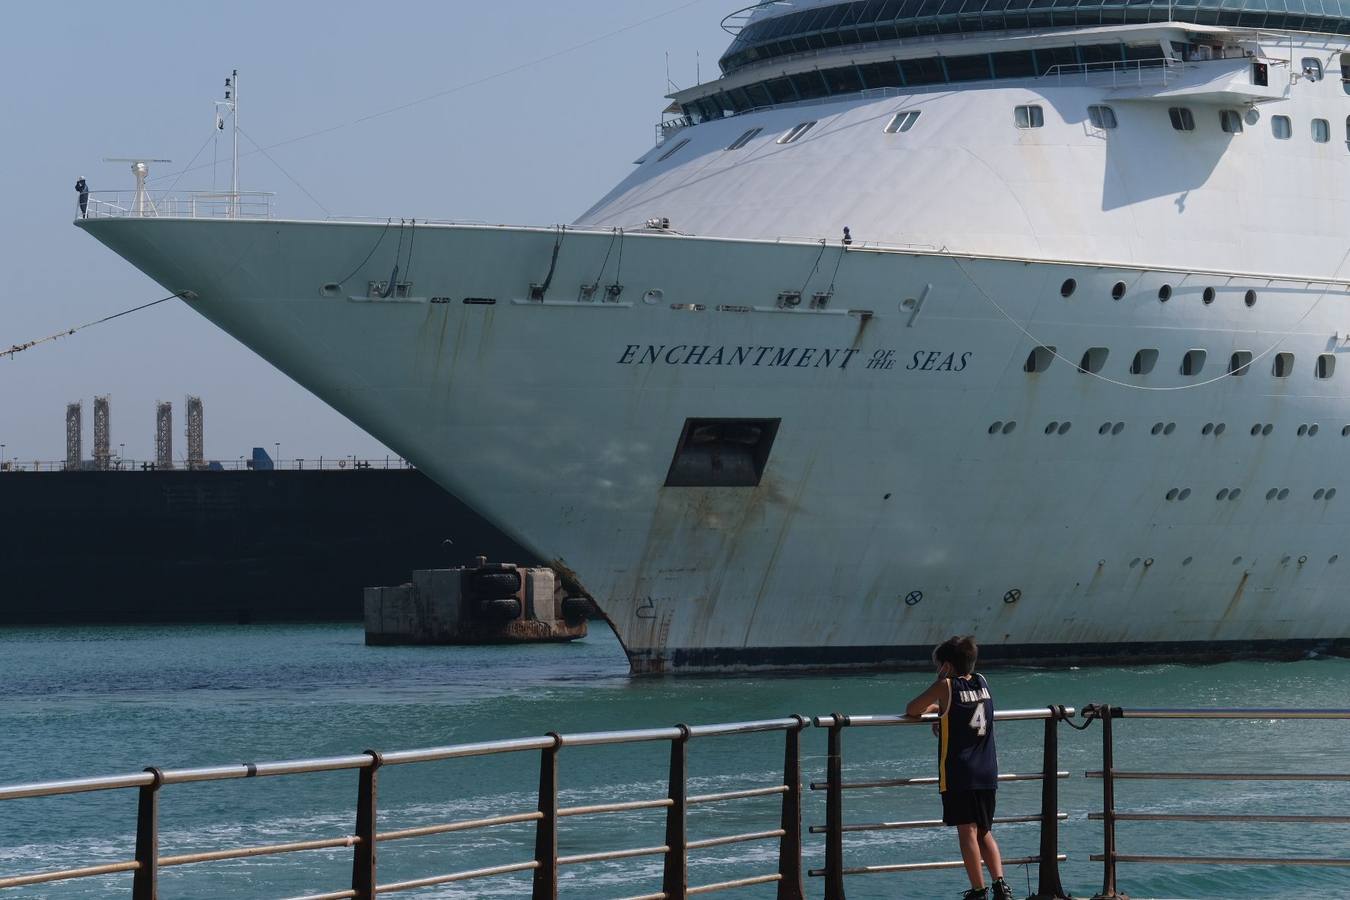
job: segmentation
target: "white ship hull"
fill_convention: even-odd
[[[619,302],[578,300],[577,285],[614,279],[611,232],[567,231],[543,302],[529,299],[529,284],[545,280],[558,231],[419,225],[412,297],[369,300],[364,279],[324,291],[377,243],[384,225],[163,219],[86,220],[88,231],[170,289],[195,292],[190,305],[410,460],[524,545],[574,571],[614,625],[636,672],[925,664],[929,647],[954,632],[975,632],[989,662],[1194,657],[1338,649],[1350,636],[1338,583],[1344,568],[1349,408],[1340,382],[1314,379],[1313,359],[1339,350],[1347,285],[1323,281],[851,247],[634,234],[623,237]],[[758,487],[665,487],[687,418],[781,419]],[[1154,373],[1123,379],[1138,388],[1179,386],[1178,361],[1193,347],[1208,350],[1206,378],[1221,375],[1231,352],[1253,352],[1252,372],[1188,390],[1126,390],[1058,360],[1039,375],[1023,371],[1028,350],[1040,343],[1074,360],[1090,346],[1110,349],[1109,372],[1120,373],[1138,347],[1159,350]],[[1294,377],[1270,377],[1274,345],[1299,360]],[[808,283],[799,308],[777,309],[776,292]],[[832,277],[834,290],[824,310],[805,309]],[[1156,294],[1164,282],[1173,288],[1164,320]],[[1078,282],[1073,298],[1059,296],[1066,278]],[[1122,302],[1110,299],[1118,281],[1129,287]]]

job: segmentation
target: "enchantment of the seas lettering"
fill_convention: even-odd
[[[668,345],[628,344],[618,360],[619,365],[724,366],[821,368],[846,369],[859,350],[854,348],[829,348],[740,345],[731,346],[684,344]]]

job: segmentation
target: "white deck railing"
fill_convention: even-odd
[[[253,191],[241,192],[181,192],[124,190],[90,192],[86,210],[87,218],[155,217],[170,218],[270,219],[272,215],[272,203],[273,193]]]

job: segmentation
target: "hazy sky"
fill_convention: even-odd
[[[67,2],[8,5],[0,42],[0,174],[0,258],[6,283],[0,295],[0,350],[163,296],[164,290],[71,224],[76,211],[74,181],[82,174],[94,190],[132,187],[129,168],[102,158],[146,155],[175,161],[152,170],[153,188],[166,188],[198,151],[197,167],[178,179],[178,190],[229,188],[229,131],[214,142],[213,106],[231,69],[240,69],[241,130],[264,147],[324,129],[335,129],[268,152],[333,215],[481,220],[519,225],[571,221],[622,178],[650,144],[665,104],[667,51],[672,82],[685,88],[695,81],[697,52],[704,81],[716,75],[716,60],[730,40],[717,23],[742,3],[729,0],[558,0],[401,2]],[[0,438],[7,460],[63,459],[66,402],[85,401],[85,456],[92,455],[92,396],[111,395],[113,445],[133,459],[153,458],[154,402],[174,401],[176,457],[183,457],[183,396],[203,397],[207,456],[227,460],[279,442],[283,458],[386,454],[383,447],[242,346],[175,301],[0,360]],[[241,159],[241,189],[276,191],[277,216],[323,219],[327,214],[261,154]],[[441,96],[362,122],[357,119],[448,91]]]

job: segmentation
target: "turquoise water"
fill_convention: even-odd
[[[0,629],[0,749],[5,783],[171,767],[410,748],[543,733],[738,720],[791,714],[894,712],[927,682],[921,674],[630,680],[615,638],[604,629],[573,645],[502,648],[366,648],[359,626]],[[1300,662],[993,672],[990,680],[1001,708],[1108,702],[1124,706],[1349,706],[1350,660],[1318,659]],[[352,772],[167,787],[161,798],[161,854],[350,834],[356,779]],[[1118,721],[1118,769],[1350,772],[1348,722],[1170,722]],[[128,859],[134,845],[135,793],[98,794],[0,803],[0,874]],[[400,828],[534,807],[537,754],[387,768],[380,774],[381,829]],[[350,876],[350,851],[319,851],[165,870],[160,885],[164,900],[282,897],[344,888]],[[1121,853],[1350,856],[1350,827],[1121,823]],[[1216,868],[1121,865],[1120,888],[1136,898],[1350,896],[1350,877],[1344,870],[1288,867]],[[1350,784],[1129,782],[1117,786],[1120,811],[1345,813]],[[1100,806],[1100,783],[1081,774],[1100,767],[1100,730],[1080,733],[1060,727],[1060,767],[1074,774],[1062,784],[1064,881],[1071,894],[1089,896],[1101,887],[1099,826],[1085,815]],[[564,805],[665,795],[666,744],[568,749],[560,756]],[[381,844],[381,882],[531,858],[533,826],[525,825]],[[767,785],[781,777],[781,736],[755,735],[694,742],[690,749],[691,793]],[[927,729],[910,727],[846,731],[844,753],[848,779],[932,774],[934,746]],[[562,854],[661,844],[663,813],[646,812],[562,821]],[[847,836],[848,864],[930,861],[957,857],[950,831],[880,831]],[[565,868],[563,897],[614,897],[659,890],[659,857]],[[936,818],[938,798],[930,787],[846,794],[846,822]],[[773,870],[776,843],[730,845],[691,855],[691,885]],[[856,876],[847,883],[851,898],[959,896],[963,878],[954,872]],[[775,799],[691,809],[691,839],[777,827]],[[998,740],[1003,771],[1039,771],[1041,723],[1001,723]],[[0,891],[0,897],[97,898],[129,895],[130,876]],[[527,896],[528,879],[509,877],[407,892],[412,898]],[[995,829],[1006,857],[1035,853],[1035,826],[1009,825]],[[1000,814],[1034,813],[1040,789],[1034,782],[1000,791]],[[825,732],[809,729],[802,738],[805,779],[823,779]],[[806,824],[823,822],[821,796],[808,796]],[[808,867],[821,865],[819,837],[808,836]],[[763,886],[727,896],[772,897]],[[1018,868],[1008,876],[1023,891],[1028,877]],[[820,880],[809,879],[808,896],[820,896]]]

